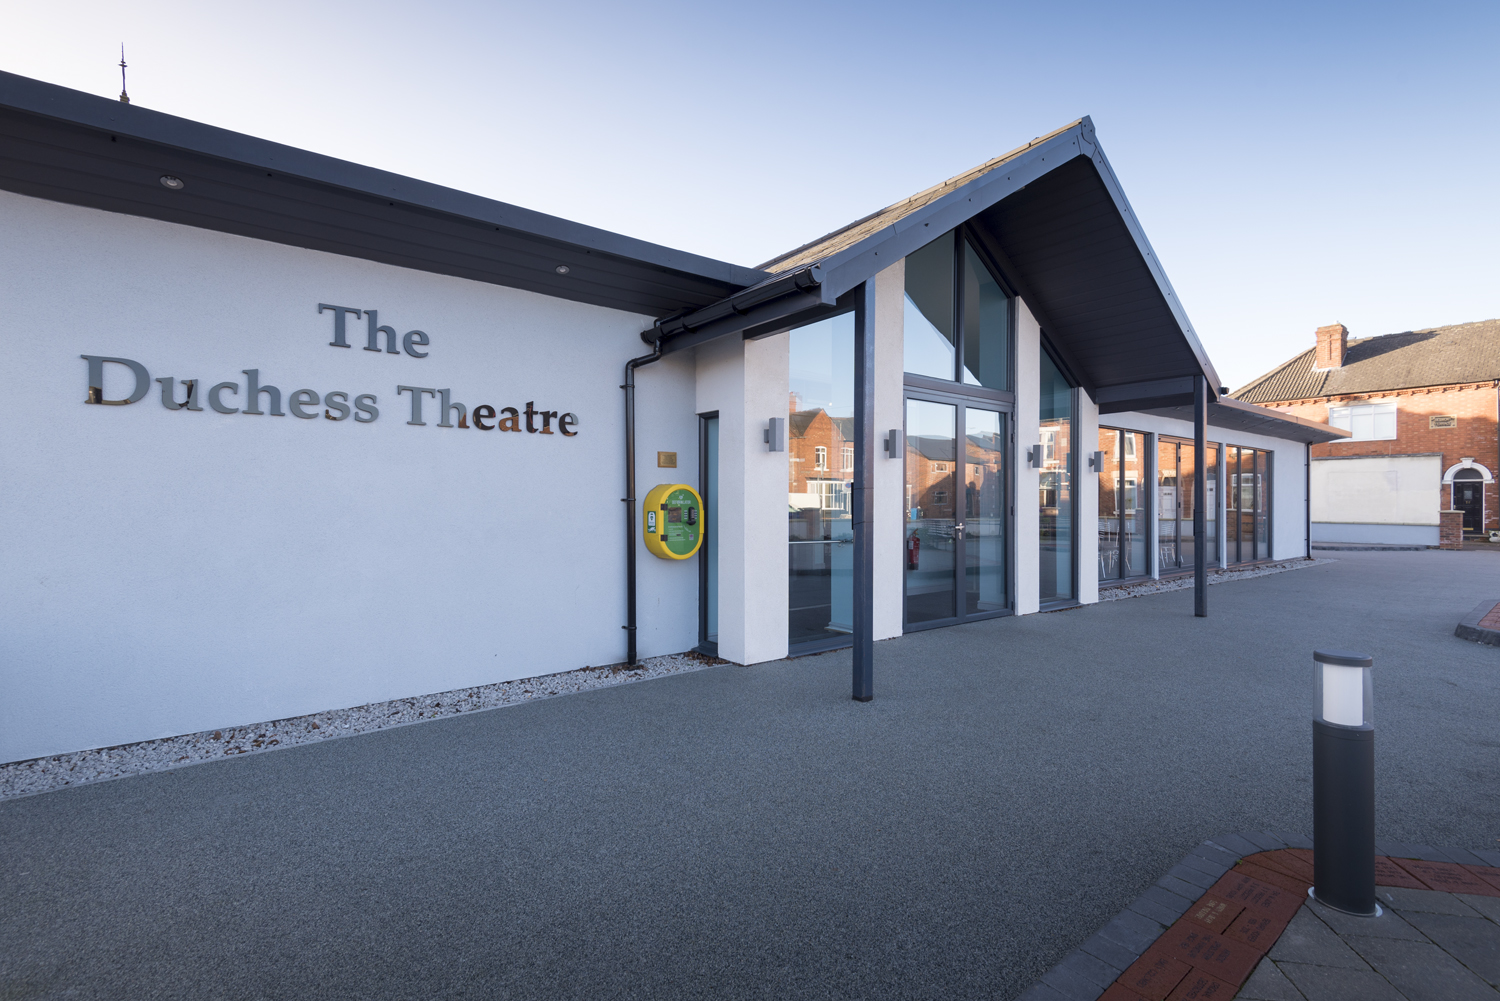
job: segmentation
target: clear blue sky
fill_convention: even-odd
[[[1500,125],[1500,4],[790,3],[401,3],[25,3],[3,0],[0,68],[102,95],[118,95],[118,43],[125,42],[136,104],[467,190],[668,245],[753,265],[1081,116],[1092,115],[1104,147],[1225,381],[1237,386],[1309,344],[1317,325],[1344,321],[1356,337],[1500,316],[1500,214],[1496,186]]]

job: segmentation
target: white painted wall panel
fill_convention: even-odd
[[[1438,513],[1442,506],[1442,455],[1433,454],[1318,458],[1313,460],[1311,471],[1312,520],[1316,523],[1337,523],[1436,526],[1440,521]]]
[[[903,354],[905,265],[904,258],[876,276],[875,371],[874,425],[876,437],[874,480],[874,635],[877,640],[898,636],[903,632],[904,585],[904,488],[905,468],[904,455],[889,456],[881,443],[890,430],[904,428],[904,358]]]
[[[1026,462],[1026,451],[1040,441],[1039,407],[1040,403],[1040,327],[1023,300],[1017,299],[1016,358],[1016,439],[1013,452],[1016,471],[1015,507],[1015,532],[1016,614],[1037,612],[1039,608],[1039,562],[1040,514],[1038,505],[1039,471]]]
[[[624,646],[621,364],[641,351],[642,317],[493,286],[0,192],[0,341],[7,359],[7,390],[0,398],[7,441],[0,453],[0,538],[8,569],[0,584],[0,761],[300,714],[621,660]],[[374,423],[166,410],[154,390],[131,407],[86,406],[84,353],[130,357],[158,376],[240,382],[247,367],[286,393],[303,388],[376,394],[381,417]],[[697,482],[692,360],[674,358],[640,371],[642,487],[656,481],[655,450],[677,451],[680,464],[670,479]],[[397,383],[451,389],[455,400],[576,412],[582,423],[576,438],[411,426]],[[641,551],[641,653],[681,651],[696,643],[696,574],[690,562],[667,564]],[[362,351],[362,327],[351,325],[352,349],[329,348],[332,320],[318,302],[377,308],[382,322],[431,334],[430,358]]]

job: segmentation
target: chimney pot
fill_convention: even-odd
[[[1348,334],[1347,328],[1341,323],[1318,327],[1316,334],[1316,347],[1314,368],[1320,370],[1338,369],[1342,367],[1346,353]]]

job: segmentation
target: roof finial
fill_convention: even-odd
[[[126,65],[124,49],[122,42],[121,51],[121,60],[119,64],[121,69],[122,81],[122,90],[119,99],[122,103],[129,104],[130,100],[126,88]]]

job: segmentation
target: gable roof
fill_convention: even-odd
[[[772,274],[762,282],[700,310],[662,320],[641,336],[666,352],[682,350],[723,335],[765,336],[840,310],[839,297],[943,234],[965,223],[976,245],[1033,312],[1070,376],[1107,409],[1137,409],[1146,402],[1163,405],[1191,402],[1192,379],[1202,375],[1216,398],[1219,379],[1098,142],[1092,121],[1086,116],[1017,148],[763,264]]]
[[[767,277],[759,271],[668,248],[490,199],[0,71],[0,188],[30,196],[166,221],[515,288],[652,316],[704,306]],[[187,182],[181,190],[168,190],[158,181],[169,174]]]
[[[1478,382],[1500,379],[1500,318],[1350,340],[1342,367],[1323,371],[1314,368],[1315,346],[1301,353],[1231,394],[1237,399],[1256,404]]]

